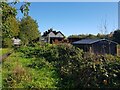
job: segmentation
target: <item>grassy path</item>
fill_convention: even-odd
[[[13,49],[7,48],[0,48],[0,64],[2,61],[2,60],[6,58],[12,53]],[[0,88],[2,88],[2,65],[1,63],[0,66]]]
[[[0,48],[0,56],[1,56],[6,53],[10,50],[12,49],[9,48]]]
[[[2,60],[8,57],[13,51],[13,49],[9,48],[1,48],[0,51],[0,62],[2,62]]]
[[[14,52],[3,62],[2,67],[2,73],[3,77],[2,79],[3,83],[3,87],[8,88],[8,87],[17,88],[53,88],[57,87],[55,86],[58,80],[58,78],[56,74],[57,74],[54,69],[54,68],[50,63],[43,60],[39,58],[40,61],[36,62],[39,64],[44,66],[39,67],[41,68],[35,67],[33,68],[31,65],[29,68],[29,65],[33,64],[33,62],[37,59],[35,58],[26,58],[25,59],[24,54],[23,54],[19,52]],[[46,64],[44,63],[45,61],[46,63]]]

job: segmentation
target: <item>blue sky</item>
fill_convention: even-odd
[[[107,32],[108,33],[109,33],[115,29],[119,28],[118,27],[118,3],[116,2],[31,2],[30,10],[29,15],[37,21],[39,28],[40,32],[42,32],[42,33],[50,28],[52,28],[58,31],[58,30],[60,31],[67,36],[74,34],[94,34],[101,33],[101,29],[103,29],[103,26],[105,23],[106,20]],[[23,15],[19,13],[17,17],[21,18]]]

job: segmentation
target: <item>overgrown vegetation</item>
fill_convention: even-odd
[[[81,50],[69,44],[61,44],[57,45],[45,44],[41,44],[37,45],[36,43],[35,47],[22,47],[20,48],[6,60],[3,64],[3,87],[11,87],[36,88],[87,88],[85,87],[94,88],[119,88],[120,86],[120,58],[116,56],[108,55],[101,55],[97,56],[93,54],[85,53]]]
[[[33,43],[33,41],[37,39],[38,38],[40,34],[39,35],[38,25],[36,21],[29,16],[25,17],[23,17],[20,22],[20,31],[19,38],[23,41],[21,42],[23,45],[27,45]]]
[[[75,47],[70,44],[65,44],[53,45],[45,43],[39,43],[37,44],[35,43],[39,36],[38,27],[36,21],[29,16],[27,16],[28,14],[30,3],[24,3],[20,8],[21,12],[25,15],[19,22],[16,18],[17,13],[17,9],[10,4],[14,4],[13,5],[17,3],[17,1],[15,2],[9,3],[5,2],[1,2],[0,5],[2,9],[2,31],[0,34],[2,45],[0,46],[7,47],[11,47],[13,46],[12,39],[13,37],[17,38],[19,37],[22,41],[23,46],[19,48],[15,48],[17,49],[3,62],[2,69],[2,71],[0,70],[2,73],[2,84],[3,88],[57,88],[87,88],[85,87],[92,88],[119,88],[120,86],[120,57],[109,55],[100,55],[96,56],[95,54],[88,53],[84,53],[83,51],[78,48]],[[99,34],[96,36],[91,34],[87,35],[84,35],[72,36],[70,37],[83,38],[106,38],[111,39],[119,43],[120,36],[119,35],[120,31],[116,30],[113,34],[103,35]],[[5,52],[7,51],[6,49]]]
[[[46,88],[44,87],[51,88],[55,88],[59,78],[56,76],[58,76],[53,66],[48,62],[44,59],[40,58],[24,58],[22,53],[20,52],[16,52],[14,53],[8,58],[6,60],[3,64],[2,70],[3,88]]]
[[[13,49],[9,48],[1,48],[0,51],[0,56],[9,52]]]
[[[88,38],[89,39],[107,39],[112,40],[118,43],[119,45],[120,43],[120,30],[118,29],[116,30],[115,31],[108,34],[107,35],[98,33],[97,35],[91,34],[86,34],[72,35],[68,36],[68,38],[73,38],[84,39]]]
[[[30,3],[29,2],[25,2],[21,4],[21,6],[16,9],[15,5],[20,1],[18,0],[16,0],[13,2],[8,3],[6,0],[5,1],[0,3],[1,11],[1,18],[2,24],[0,26],[1,26],[0,37],[3,39],[0,39],[1,43],[2,41],[2,45],[0,45],[0,47],[8,48],[9,47],[13,47],[13,38],[20,38],[22,40],[22,44],[26,44],[25,45],[29,43],[31,43],[39,37],[39,33],[38,26],[37,22],[29,16],[28,15]],[[18,13],[17,11],[20,10],[24,15],[21,20],[18,20],[16,17]]]

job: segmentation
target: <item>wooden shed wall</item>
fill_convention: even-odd
[[[106,40],[104,41],[102,41],[96,42],[92,44],[75,44],[75,46],[80,47],[78,48],[83,49],[84,52],[92,52],[96,54],[108,54],[117,55],[117,44]]]
[[[93,48],[94,53],[99,54],[109,54],[116,55],[117,53],[117,45],[115,43],[107,41],[101,41],[97,42],[92,45],[93,46],[92,50]]]

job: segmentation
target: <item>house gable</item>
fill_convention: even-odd
[[[42,36],[44,39],[44,41],[52,44],[54,42],[59,42],[63,41],[63,40],[65,36],[59,31],[58,32],[51,30],[53,29],[48,29],[50,30],[44,32]]]
[[[48,37],[56,37],[56,35],[52,32],[51,31],[48,35]]]
[[[44,32],[42,36],[43,37],[58,38],[64,38],[64,36],[59,30],[58,32],[54,31],[51,29],[49,30]]]
[[[56,34],[56,37],[62,37],[63,38],[64,37],[60,32]]]

